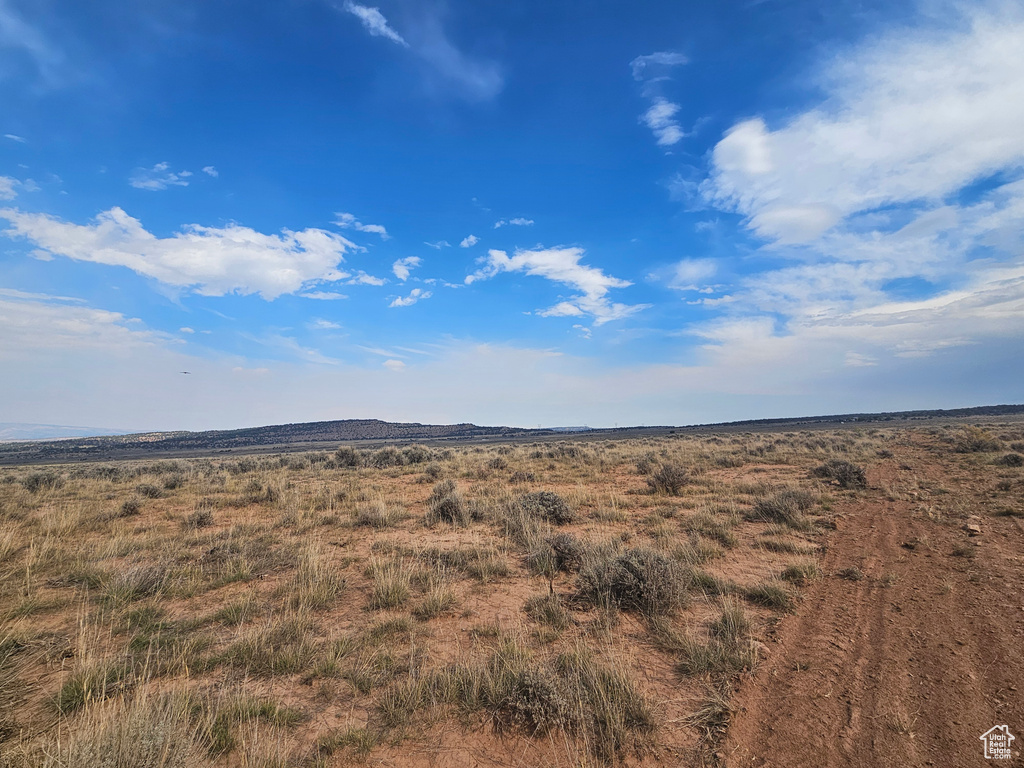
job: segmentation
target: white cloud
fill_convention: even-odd
[[[355,245],[341,236],[318,229],[308,229],[297,232],[285,230],[279,235],[264,234],[234,223],[221,228],[189,225],[170,237],[160,238],[147,231],[138,220],[116,207],[98,215],[92,223],[85,225],[72,224],[44,214],[24,213],[15,209],[0,209],[0,216],[12,225],[5,232],[10,237],[23,237],[34,243],[42,252],[82,261],[125,267],[171,286],[187,288],[204,295],[245,294],[257,293],[269,300],[286,293],[294,293],[312,281],[335,281],[353,277],[337,268],[344,254]],[[367,282],[374,278],[357,276],[352,278]]]
[[[20,143],[27,143],[26,139],[20,136],[13,134],[7,133],[9,134],[4,134],[4,138]]]
[[[408,279],[412,270],[420,265],[423,261],[418,257],[413,256],[400,259],[395,261],[392,266],[392,271],[399,280],[404,281]]]
[[[502,272],[518,272],[541,277],[571,287],[581,293],[538,313],[543,316],[580,316],[588,314],[593,316],[595,325],[630,316],[649,305],[628,305],[611,302],[607,296],[610,289],[628,287],[633,283],[606,275],[601,269],[578,263],[585,253],[581,247],[531,250],[517,250],[511,258],[502,250],[490,250],[487,257],[482,259],[483,267],[465,279],[466,284],[493,277]]]
[[[336,219],[333,223],[340,228],[345,229],[353,229],[357,231],[376,234],[380,235],[384,241],[390,238],[384,226],[375,224],[364,224],[357,219],[353,214],[344,212],[335,213]]]
[[[179,328],[179,332],[189,334],[194,334],[195,332],[193,328],[189,327],[185,326],[187,327],[183,327]]]
[[[390,302],[389,307],[406,307],[414,304],[421,300],[429,299],[433,293],[418,288],[414,288],[407,297],[396,297]]]
[[[656,97],[651,106],[640,118],[645,125],[652,130],[657,140],[658,146],[670,146],[679,142],[686,134],[675,119],[675,115],[679,112],[680,106],[662,97]]]
[[[407,48],[409,44],[392,28],[378,8],[359,5],[349,1],[344,4],[344,10],[356,16],[370,35],[383,37]]]
[[[360,270],[346,280],[346,284],[359,284],[377,286],[381,286],[387,283],[386,279],[370,275],[361,270]]]
[[[0,200],[12,200],[17,197],[17,193],[15,189],[19,184],[18,180],[10,177],[0,176]]]
[[[168,162],[161,162],[148,169],[138,168],[129,180],[130,185],[135,188],[153,191],[165,190],[170,186],[189,186],[188,178],[193,174],[188,171],[170,172]]]
[[[309,322],[307,325],[311,330],[336,330],[342,328],[340,324],[324,319],[318,318]]]
[[[389,359],[382,362],[383,367],[395,372],[402,371],[406,367],[406,363],[400,360],[394,359]]]
[[[668,275],[668,286],[673,289],[687,291],[699,291],[704,289],[706,281],[715,275],[718,270],[718,262],[713,259],[683,259],[671,268]]]
[[[674,68],[688,63],[688,58],[683,54],[665,51],[637,57],[630,64],[634,79],[643,83],[643,95],[650,99],[651,105],[640,117],[640,121],[652,131],[659,147],[669,147],[674,145],[687,136],[675,117],[681,109],[680,105],[668,99],[661,93],[663,83],[671,80],[671,72]]]
[[[424,244],[434,249],[439,250],[446,247],[450,247],[450,243],[445,240],[441,240],[433,243],[429,242],[425,242]]]
[[[82,306],[78,300],[69,300],[59,297],[6,291],[0,299],[0,360],[8,361],[34,359],[42,348],[51,353],[86,352],[100,350],[122,357],[130,357],[133,352],[158,343],[171,342],[171,336],[138,329],[138,322],[119,313]]]
[[[666,70],[689,63],[688,57],[680,53],[665,51],[636,57],[630,64],[634,79],[642,81],[663,76]]]
[[[782,243],[809,242],[852,214],[894,204],[937,204],[969,183],[1002,170],[1021,168],[1024,151],[1024,85],[1024,19],[1007,4],[999,15],[977,10],[944,29],[897,29],[850,51],[828,64],[820,81],[828,100],[771,130],[761,117],[738,123],[713,149],[711,176],[702,188],[712,204],[744,215],[757,235]]]
[[[468,248],[473,246],[479,242],[479,238],[471,234],[466,237],[460,242],[460,247],[464,248]]]
[[[335,292],[315,291],[298,294],[305,298],[316,300],[341,300],[349,298],[347,295]]]
[[[507,225],[518,226],[531,226],[535,224],[534,220],[520,217],[507,220],[501,219],[494,224],[494,228],[497,229]]]
[[[214,166],[210,165],[211,166],[206,166],[201,169],[203,173],[207,174],[209,176],[216,178],[219,176],[219,172]]]

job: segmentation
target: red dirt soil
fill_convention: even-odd
[[[768,642],[770,654],[754,677],[744,680],[733,700],[735,715],[716,757],[726,768],[848,768],[864,766],[1022,766],[1020,751],[1024,741],[1024,526],[1018,517],[993,515],[1000,507],[988,486],[992,469],[921,455],[927,485],[947,485],[957,491],[935,503],[927,494],[895,492],[911,468],[884,461],[869,476],[874,489],[853,504],[843,505],[823,566],[823,577],[809,587],[795,614],[782,621]],[[985,760],[980,734],[1005,723],[1016,737],[1011,760]],[[1013,493],[1002,496],[1019,515],[1023,501],[1019,479]],[[928,504],[954,505],[965,491],[958,515],[947,517]],[[853,567],[864,575],[857,581],[839,573]],[[966,522],[979,523],[981,535],[968,536]]]

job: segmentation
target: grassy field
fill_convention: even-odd
[[[1024,437],[1020,423],[982,428],[955,426],[708,436],[578,443],[561,442],[439,449],[419,446],[236,458],[0,469],[0,766],[329,766],[359,761],[389,765],[478,765],[713,764],[736,682],[756,671],[773,625],[799,603],[801,589],[816,579],[829,534],[849,499],[923,492],[912,472],[897,486],[867,489],[864,470],[918,441],[1017,476]],[[934,508],[956,523],[971,512],[956,495],[935,494]]]

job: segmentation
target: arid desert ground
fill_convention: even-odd
[[[978,736],[997,723],[1024,731],[1024,420],[1008,418],[888,427],[586,441],[567,439],[503,445],[419,445],[256,456],[0,468],[0,767],[385,766],[969,766],[986,764]]]

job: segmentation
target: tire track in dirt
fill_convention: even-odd
[[[824,577],[809,587],[795,614],[780,623],[758,675],[744,682],[733,699],[735,715],[718,756],[727,768],[850,768],[864,766],[986,766],[979,735],[995,724],[1007,723],[1019,739],[1024,736],[1024,705],[1020,690],[1024,681],[1024,571],[1021,567],[1024,533],[1012,518],[986,518],[976,557],[954,557],[954,548],[970,546],[957,521],[936,522],[922,515],[914,502],[890,500],[876,490],[844,505],[823,564]],[[839,574],[852,567],[864,574],[859,581]]]

